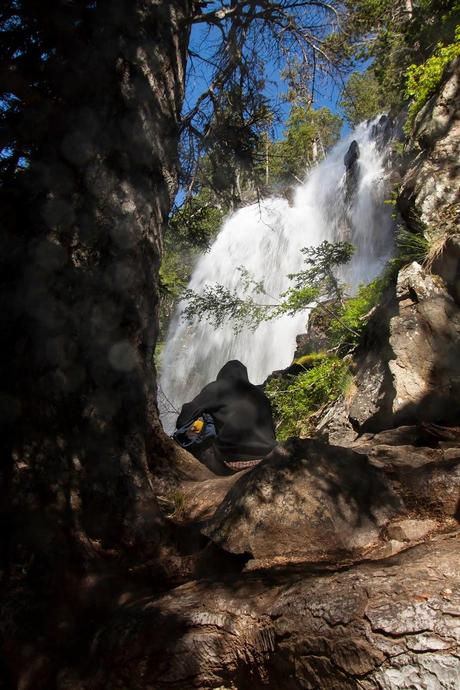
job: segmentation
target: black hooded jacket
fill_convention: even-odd
[[[227,460],[238,460],[260,458],[269,453],[276,443],[270,403],[262,390],[249,382],[246,366],[237,360],[233,360],[225,364],[217,375],[216,381],[209,384],[191,402],[184,404],[177,420],[177,428],[189,423],[205,412],[209,412],[214,418],[217,433],[216,446]]]

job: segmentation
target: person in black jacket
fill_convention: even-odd
[[[203,389],[191,402],[184,404],[176,424],[177,428],[190,424],[204,413],[212,414],[217,434],[210,442],[192,448],[191,452],[202,462],[217,474],[229,474],[256,463],[269,453],[276,444],[272,413],[270,402],[261,389],[249,382],[246,366],[237,360],[233,360],[225,364],[219,372],[215,381],[207,385]]]

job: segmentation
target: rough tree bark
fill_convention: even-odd
[[[21,687],[40,687],[36,674],[26,678],[26,667],[33,668],[33,660],[15,659],[14,640],[33,638],[43,629],[44,603],[50,596],[59,611],[59,589],[70,608],[68,580],[108,564],[129,563],[155,555],[161,530],[149,465],[160,461],[168,442],[161,437],[156,405],[153,357],[158,319],[158,270],[162,249],[162,228],[176,191],[179,119],[184,91],[184,76],[192,0],[120,0],[94,4],[85,18],[84,31],[76,20],[57,27],[54,52],[47,56],[54,68],[52,87],[36,106],[47,113],[45,127],[38,130],[28,169],[19,176],[14,186],[2,191],[7,229],[2,238],[8,284],[2,311],[8,366],[2,377],[2,408],[7,424],[2,440],[4,451],[1,486],[3,555],[2,561],[3,629],[11,664],[24,675]],[[52,627],[61,614],[52,611],[45,627]],[[52,21],[43,30],[52,31]]]

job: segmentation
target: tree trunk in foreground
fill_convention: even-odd
[[[3,591],[3,634],[9,646],[9,661],[13,661],[15,645],[51,632],[60,619],[60,598],[71,609],[75,579],[94,570],[146,559],[156,553],[161,529],[149,468],[163,451],[157,411],[153,359],[157,331],[158,271],[162,249],[162,228],[176,191],[179,117],[182,104],[191,1],[120,0],[91,6],[82,22],[72,22],[55,32],[55,52],[48,55],[48,78],[37,106],[37,135],[28,170],[18,175],[12,187],[2,191],[7,231],[2,237],[4,272],[8,285],[2,309],[4,342],[9,356],[2,380],[1,408],[8,424],[2,436],[4,455],[0,488],[3,550],[1,568]],[[21,687],[39,687],[38,680],[26,680],[26,668],[33,668],[33,656],[16,662],[25,675]],[[37,27],[52,33],[53,26],[37,9]],[[48,596],[54,608],[44,613]]]

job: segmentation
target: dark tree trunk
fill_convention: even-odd
[[[6,639],[34,636],[43,623],[43,603],[80,575],[109,567],[125,568],[156,553],[162,530],[150,473],[167,446],[157,418],[153,356],[157,333],[158,270],[162,249],[162,228],[176,190],[179,117],[183,99],[185,60],[193,1],[121,0],[96,4],[81,22],[64,23],[56,29],[55,52],[49,55],[48,75],[53,75],[36,106],[37,130],[29,166],[2,195],[5,206],[6,232],[2,236],[6,290],[2,310],[4,344],[8,352],[8,366],[3,375],[1,405],[4,420],[1,496],[3,550],[1,567],[5,615],[15,621]],[[52,628],[54,613],[47,615],[47,626]]]

